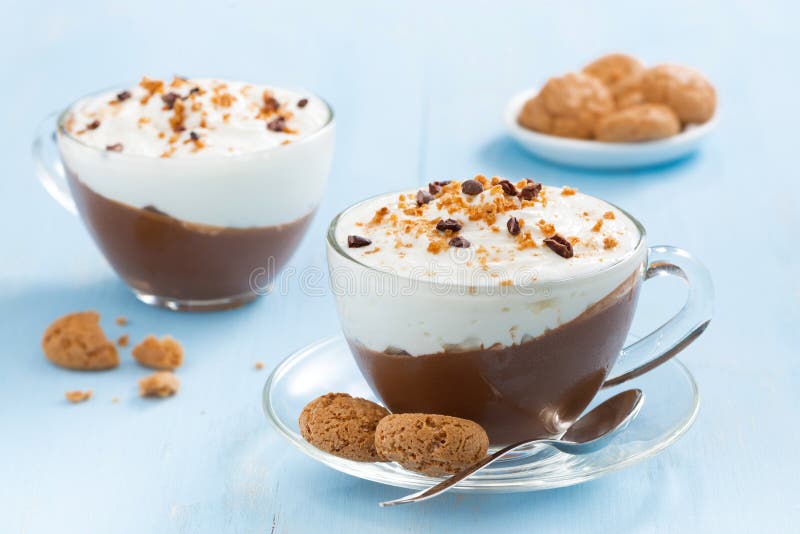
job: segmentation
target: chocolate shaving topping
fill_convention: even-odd
[[[442,189],[442,187],[450,183],[449,179],[448,181],[434,181],[429,183],[428,186],[429,192],[433,195],[437,195]]]
[[[279,132],[283,132],[286,128],[286,119],[282,116],[274,119],[267,124],[267,128],[272,131]]]
[[[509,232],[512,236],[516,236],[520,234],[521,228],[519,222],[517,218],[512,216],[507,222],[507,228]]]
[[[126,90],[121,92],[116,95],[117,100],[121,102],[131,98],[132,95],[130,91]]]
[[[542,188],[542,184],[530,181],[519,193],[519,197],[523,200],[531,200],[535,199],[538,195]]]
[[[200,88],[196,86],[192,88],[191,88],[187,96],[187,97],[193,95],[191,94],[200,93]]]
[[[304,108],[308,103],[309,102],[307,98],[303,98],[298,101],[297,106],[299,108]]]
[[[416,201],[418,206],[422,205],[427,204],[433,200],[433,196],[429,193],[422,190],[419,190],[416,195]]]
[[[122,143],[117,143],[115,144],[105,146],[107,151],[117,152],[121,152],[123,151],[123,147]]]
[[[161,98],[165,105],[168,110],[174,109],[173,108],[176,100],[180,98],[179,94],[171,92],[164,94]]]
[[[479,181],[472,179],[463,182],[461,188],[463,193],[472,196],[480,194],[483,190],[483,185]]]
[[[499,184],[506,195],[515,196],[518,194],[516,187],[508,180],[500,180]]]
[[[272,96],[264,96],[264,111],[268,113],[274,112],[280,109],[280,102]]]
[[[457,248],[466,248],[470,247],[470,242],[466,239],[460,236],[452,237],[449,242],[449,246]]]
[[[354,235],[349,235],[347,238],[348,248],[359,248],[367,246],[371,244],[371,240],[360,236]]]
[[[201,138],[200,137],[196,132],[192,131],[191,131],[189,135],[191,140],[193,141],[197,141]]]
[[[461,230],[462,226],[459,222],[453,219],[449,218],[449,219],[440,220],[436,225],[436,229],[440,231],[444,232],[449,230],[453,232],[457,232]]]
[[[565,258],[571,258],[573,255],[573,251],[572,244],[562,236],[558,234],[554,234],[554,235],[545,239],[544,242],[547,246],[557,254]]]
[[[86,126],[86,129],[89,130],[93,130],[97,129],[100,125],[100,121],[98,120],[94,120]]]

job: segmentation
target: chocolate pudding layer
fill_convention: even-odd
[[[503,445],[530,438],[555,436],[564,431],[583,411],[599,389],[619,355],[634,313],[640,284],[637,276],[633,276],[611,294],[575,319],[539,336],[516,345],[445,352],[414,356],[369,350],[355,340],[348,340],[360,369],[371,387],[393,413],[423,412],[456,416],[476,421],[485,429],[493,445]]]
[[[274,276],[285,264],[299,243],[313,216],[314,210],[288,224],[243,228],[214,226],[185,222],[159,210],[159,206],[150,206],[140,209],[101,196],[88,187],[73,174],[68,172],[70,188],[83,219],[96,242],[118,275],[138,292],[166,299],[210,301],[238,296],[241,304],[256,294],[251,287],[251,276],[260,289],[266,289]]]

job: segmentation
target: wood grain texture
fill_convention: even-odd
[[[797,408],[800,404],[800,258],[796,237],[800,222],[800,183],[792,163],[797,151],[798,9],[793,3],[668,2],[594,2],[585,4],[517,1],[471,2],[272,2],[256,1],[132,2],[89,0],[82,2],[16,2],[5,6],[0,46],[3,105],[0,152],[5,169],[0,185],[0,357],[0,532],[487,532],[501,527],[510,532],[792,532],[800,520]],[[693,252],[712,270],[717,290],[716,317],[706,334],[682,356],[699,381],[704,403],[696,426],[670,450],[633,468],[581,486],[539,493],[496,496],[451,495],[413,507],[380,510],[375,503],[403,495],[403,490],[361,481],[322,467],[289,447],[269,428],[260,410],[260,392],[269,369],[289,352],[339,329],[325,279],[323,234],[332,215],[361,197],[436,179],[468,176],[477,172],[563,183],[604,197],[636,214],[648,229],[651,244],[675,244]],[[298,272],[283,289],[242,310],[213,314],[177,314],[140,305],[114,276],[77,219],[62,211],[34,181],[28,146],[38,119],[84,93],[145,74],[168,76],[173,73],[229,77],[312,88],[333,103],[339,139],[327,197],[291,266]],[[517,91],[615,49],[631,52],[650,62],[675,61],[701,68],[718,85],[722,123],[704,150],[689,160],[641,172],[589,172],[557,167],[525,155],[503,132],[501,116],[506,100]],[[126,354],[119,370],[94,374],[68,372],[51,366],[39,351],[39,336],[50,321],[65,312],[97,308],[110,337],[128,331],[134,343],[149,333],[174,335],[187,349],[178,396],[160,402],[137,398],[136,380],[147,373]],[[682,299],[675,286],[654,282],[642,299],[638,328],[659,323]],[[90,402],[69,406],[62,394],[70,389],[94,389]],[[125,330],[112,322],[118,314],[131,318]],[[255,360],[265,361],[266,370],[252,370]]]

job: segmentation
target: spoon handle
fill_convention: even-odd
[[[506,454],[522,446],[529,445],[547,443],[552,443],[551,439],[535,439],[515,443],[502,448],[467,468],[457,473],[437,484],[431,487],[395,500],[387,501],[379,503],[379,506],[386,507],[427,500],[446,491],[464,479],[481,470]]]

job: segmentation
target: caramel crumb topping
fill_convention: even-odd
[[[440,239],[434,239],[429,242],[427,249],[427,251],[433,254],[437,254],[444,250],[448,249],[448,241],[444,239],[438,238]]]
[[[577,190],[571,187],[564,186],[561,191],[561,195],[566,196],[571,196],[576,194]]]
[[[383,219],[389,212],[389,208],[385,206],[375,212],[373,217],[370,222],[371,225],[376,225],[381,223]]]
[[[550,237],[556,233],[554,225],[547,223],[541,218],[537,223],[537,225],[541,231],[546,237]]]
[[[529,248],[537,248],[538,246],[532,236],[530,231],[526,231],[519,234],[516,238],[518,245],[518,250],[523,250]]]
[[[215,106],[225,108],[231,107],[231,106],[237,99],[235,96],[227,92],[219,94],[215,94],[211,97],[211,101]]]
[[[618,244],[618,242],[615,238],[611,237],[606,237],[603,242],[604,248],[605,249],[607,250],[615,248]]]
[[[185,130],[184,121],[186,117],[185,112],[185,105],[182,100],[178,100],[174,103],[173,110],[173,116],[169,120],[170,126],[174,132],[181,132]]]
[[[149,93],[143,97],[140,101],[142,105],[147,104],[151,97],[156,94],[162,94],[164,90],[164,85],[163,81],[159,80],[151,79],[145,76],[140,82],[139,85]]]
[[[603,214],[603,217],[608,220],[613,220],[615,219],[615,215],[612,211],[608,211]]]
[[[601,229],[603,225],[603,219],[599,219],[591,229],[592,232],[599,232]]]

